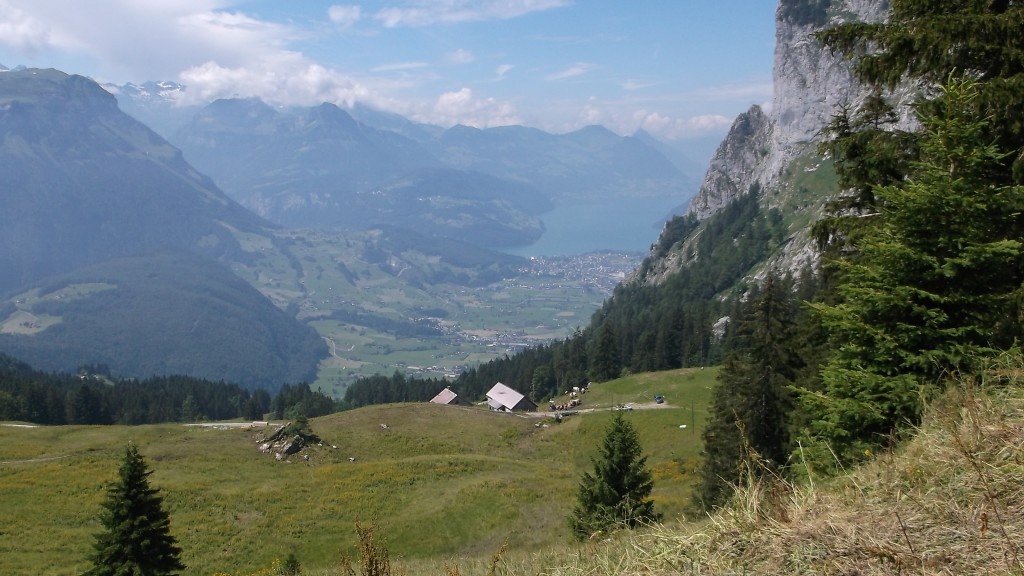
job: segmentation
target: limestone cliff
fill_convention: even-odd
[[[688,210],[702,219],[714,213],[739,194],[746,193],[754,182],[759,182],[766,191],[777,186],[784,169],[813,146],[821,130],[844,105],[854,104],[866,95],[866,91],[853,76],[848,63],[833,55],[812,37],[813,32],[849,20],[880,21],[887,11],[887,2],[867,0],[847,0],[819,1],[818,5],[824,10],[824,18],[795,14],[788,6],[798,2],[782,0],[776,12],[776,43],[773,73],[773,99],[769,112],[756,122],[756,132],[750,133],[741,127],[755,124],[751,116],[757,114],[753,109],[741,115],[714,155],[701,187]]]
[[[881,21],[888,12],[888,2],[876,0],[781,0],[776,11],[776,43],[773,70],[773,99],[767,111],[755,105],[739,116],[713,156],[700,188],[687,211],[702,220],[714,214],[758,183],[763,191],[762,202],[765,207],[778,208],[785,213],[811,212],[795,220],[803,225],[821,216],[827,196],[836,190],[815,189],[810,182],[818,171],[818,181],[827,180],[820,172],[832,171],[814,154],[823,129],[844,106],[855,107],[869,92],[853,75],[850,63],[833,54],[812,36],[816,31],[848,21]],[[754,274],[755,278],[764,274],[766,268],[795,271],[817,259],[806,229],[796,227],[780,252]],[[684,265],[686,260],[676,250],[647,268],[644,275],[632,280],[656,284]]]

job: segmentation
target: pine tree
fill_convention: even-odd
[[[576,505],[569,519],[571,530],[578,539],[583,540],[599,532],[605,532],[619,528],[633,528],[643,524],[660,520],[660,514],[654,513],[653,502],[649,498],[653,488],[653,478],[646,465],[637,433],[631,424],[619,412],[612,422],[603,441],[599,458],[594,458],[594,472],[584,474],[578,489]]]
[[[950,80],[932,105],[922,109],[921,160],[913,165],[907,182],[876,188],[882,209],[872,230],[860,238],[858,258],[838,261],[842,276],[837,303],[814,305],[832,339],[834,353],[822,371],[824,392],[803,394],[803,402],[815,416],[810,429],[845,462],[887,443],[898,428],[918,422],[924,399],[940,387],[947,374],[974,370],[974,362],[1011,346],[1020,338],[1021,288],[1024,283],[1024,187],[999,185],[991,181],[991,167],[999,165],[1003,156],[987,138],[989,120],[974,117],[978,86],[973,80]]]
[[[599,383],[620,377],[621,367],[618,346],[618,341],[610,321],[606,319],[597,330],[597,336],[590,341],[588,366],[590,378]]]
[[[181,551],[169,529],[169,516],[162,508],[162,497],[158,495],[159,490],[149,487],[148,477],[151,473],[134,445],[129,444],[119,471],[119,480],[109,488],[101,519],[104,530],[97,534],[91,559],[93,565],[84,576],[157,576],[173,574],[185,568],[179,558]]]
[[[797,314],[791,291],[791,283],[769,276],[760,292],[751,301],[732,336],[731,348],[720,371],[718,383],[713,393],[712,406],[708,423],[703,433],[704,455],[696,497],[700,506],[709,508],[724,504],[754,453],[761,463],[751,469],[778,469],[784,465],[790,450],[788,415],[791,409],[789,388],[802,366],[802,361],[794,352],[795,321]]]
[[[831,28],[816,35],[827,47],[854,62],[854,68],[860,79],[881,90],[889,90],[906,81],[922,89],[925,95],[944,84],[951,74],[960,74],[980,82],[978,95],[970,105],[975,118],[995,117],[1001,120],[985,127],[984,141],[994,143],[1005,156],[990,168],[990,177],[999,184],[1024,183],[1024,52],[1021,48],[1021,39],[1024,35],[1024,3],[1019,0],[890,0],[888,16],[884,22],[874,23],[853,22]],[[876,156],[880,150],[876,147],[865,152]]]

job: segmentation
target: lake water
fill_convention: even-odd
[[[533,256],[563,256],[605,250],[647,252],[657,240],[665,220],[671,211],[686,202],[685,198],[629,198],[558,206],[541,216],[547,230],[540,239],[532,245],[506,248],[504,252],[526,257]]]

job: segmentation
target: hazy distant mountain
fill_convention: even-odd
[[[437,138],[445,130],[438,126],[416,123],[398,114],[378,110],[362,104],[356,103],[348,112],[359,122],[368,126],[397,133],[419,142],[428,142]]]
[[[173,147],[149,129],[120,111],[114,98],[89,79],[52,70],[29,70],[0,73],[0,176],[4,193],[0,221],[0,294],[31,284],[34,280],[107,259],[169,248],[194,250],[215,258],[241,251],[231,229],[250,232],[263,229],[268,224],[225,196],[210,179],[193,170]]]
[[[181,97],[186,87],[175,82],[161,81],[150,81],[142,84],[129,83],[121,86],[107,84],[102,87],[115,95],[122,110],[143,123],[166,139],[183,124],[187,122],[196,114],[200,107],[193,105],[180,105]]]
[[[439,158],[450,166],[487,173],[496,176],[528,182],[550,195],[556,202],[628,197],[677,197],[682,200],[692,193],[693,181],[654,147],[641,139],[619,136],[603,127],[591,126],[563,135],[555,135],[532,128],[513,126],[479,129],[463,126],[457,126],[445,131],[437,141]]]
[[[255,99],[229,99],[213,102],[172,132],[165,109],[173,106],[179,86],[172,83],[147,83],[141,86],[110,86],[124,109],[152,125],[183,151],[186,158],[241,204],[275,223],[291,227],[350,228],[381,223],[414,228],[425,233],[463,239],[489,246],[503,246],[497,239],[508,239],[514,245],[528,245],[540,234],[533,202],[520,200],[538,191],[547,197],[548,206],[587,203],[592,211],[605,203],[610,211],[617,210],[615,202],[626,197],[685,204],[697,190],[704,164],[688,160],[686,148],[659,142],[646,133],[624,138],[595,125],[561,136],[519,125],[485,129],[457,126],[448,129],[417,123],[398,115],[358,104],[344,110],[327,103],[310,108],[275,108]],[[382,221],[383,215],[357,197],[408,182],[425,168],[474,172],[523,185],[522,192],[504,198],[508,213],[493,219],[495,205],[478,206],[462,197],[442,204],[462,206],[458,219],[474,223],[451,230],[435,225],[423,230],[422,221],[451,222],[450,214],[423,214],[419,221]],[[493,237],[466,238],[466,229],[491,230],[495,220],[503,229]],[[698,155],[710,156],[714,143],[699,147]],[[430,186],[443,197],[435,172]],[[507,183],[501,186],[507,193],[516,189]],[[651,216],[653,226],[661,214]]]
[[[187,370],[195,376],[231,379],[250,386],[259,372],[278,383],[312,375],[323,346],[312,330],[285,316],[252,288],[212,260],[243,262],[253,257],[251,243],[257,238],[272,246],[269,223],[240,206],[185,162],[180,152],[148,128],[121,111],[113,96],[89,79],[52,70],[27,69],[0,73],[0,187],[3,191],[0,228],[0,294],[21,294],[0,307],[0,348],[40,366],[74,370],[76,362],[107,362],[141,376],[150,370]],[[60,275],[62,284],[88,284],[84,294],[66,301],[52,283]],[[279,356],[283,341],[294,342],[307,352],[287,359]],[[209,344],[217,340],[245,343],[245,355],[232,345],[218,350]],[[196,319],[194,326],[170,326],[187,318]],[[155,256],[172,250],[176,257]]]
[[[347,112],[329,103],[292,113],[279,111],[256,99],[218,100],[206,107],[178,132],[174,139],[195,166],[211,176],[228,193],[255,212],[284,226],[354,229],[390,225],[491,246],[531,243],[544,230],[536,214],[551,207],[545,197],[526,184],[449,170],[419,142],[394,131],[375,128],[357,121]],[[378,114],[375,121],[414,131],[414,124]]]
[[[350,195],[373,188],[409,170],[439,166],[437,160],[414,141],[392,132],[370,128],[357,122],[345,111],[331,104],[325,104],[293,114],[277,111],[258,99],[230,99],[217,101],[205,107],[187,124],[181,128],[173,140],[195,166],[215,179],[224,190],[257,212],[279,222],[291,224],[288,213],[303,206],[312,206],[326,219],[345,209],[344,203]]]

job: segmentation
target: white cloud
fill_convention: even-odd
[[[648,112],[640,110],[634,114],[634,122],[637,128],[641,128],[659,137],[672,140],[676,139],[697,137],[724,132],[731,126],[733,119],[720,115],[700,115],[683,118],[674,118],[655,112]]]
[[[21,10],[6,3],[0,3],[0,43],[7,45],[21,53],[28,54],[33,54],[40,51],[50,44],[50,38],[48,28],[45,24]]]
[[[499,66],[498,66],[495,72],[498,78],[504,78],[507,73],[512,70],[516,66],[509,64],[504,64]]]
[[[182,70],[214,59],[223,66],[234,67],[272,56],[300,34],[291,26],[259,20],[237,12],[223,11],[235,2],[228,0],[88,0],[0,0],[0,26],[6,29],[3,35],[8,46],[20,41],[23,54],[29,54],[28,48],[39,50],[45,48],[53,58],[60,55],[79,60],[88,59],[96,63],[93,75],[110,76],[116,81],[174,77]]]
[[[721,115],[710,115],[674,116],[660,112],[651,111],[633,106],[627,101],[605,101],[591,96],[585,103],[581,104],[565,101],[551,102],[551,110],[556,112],[555,118],[570,119],[552,122],[537,122],[542,128],[552,132],[568,132],[590,125],[601,125],[620,135],[628,135],[642,129],[661,139],[670,140],[694,138],[712,135],[724,134],[732,124],[732,119]]]
[[[465,64],[470,63],[476,60],[475,55],[470,51],[463,49],[459,49],[453,52],[452,52],[447,55],[447,62],[454,64]]]
[[[476,21],[512,19],[529,13],[561,7],[570,4],[572,0],[408,0],[403,7],[391,7],[380,10],[374,17],[386,27],[415,27],[436,24],[450,24]]]
[[[361,7],[357,5],[333,5],[328,8],[328,17],[332,22],[342,28],[348,28],[352,26],[361,19],[362,14]]]
[[[374,67],[371,71],[374,72],[388,72],[403,71],[427,68],[430,66],[427,62],[421,62],[410,61],[408,62],[401,62],[385,64]]]
[[[650,88],[656,86],[660,84],[660,82],[642,82],[630,79],[622,83],[622,88],[627,91],[636,91],[645,89]]]
[[[698,90],[693,93],[693,97],[711,101],[728,100],[760,101],[771,100],[773,91],[772,81],[767,82],[757,82],[742,84],[729,84],[709,87]]]
[[[597,68],[596,65],[589,63],[577,63],[564,70],[546,76],[547,80],[555,81],[583,75]]]
[[[372,95],[368,87],[348,77],[307,61],[294,53],[260,66],[239,67],[231,68],[210,62],[188,69],[181,74],[180,79],[188,87],[181,95],[184,103],[204,103],[218,98],[257,97],[273,103],[313,106],[323,102],[329,102],[350,107],[355,101],[372,102]]]
[[[476,98],[470,88],[463,88],[459,90],[441,94],[430,108],[412,111],[408,114],[415,120],[445,126],[452,126],[458,124],[480,128],[508,125],[522,124],[521,119],[510,104],[497,101],[493,98]]]

